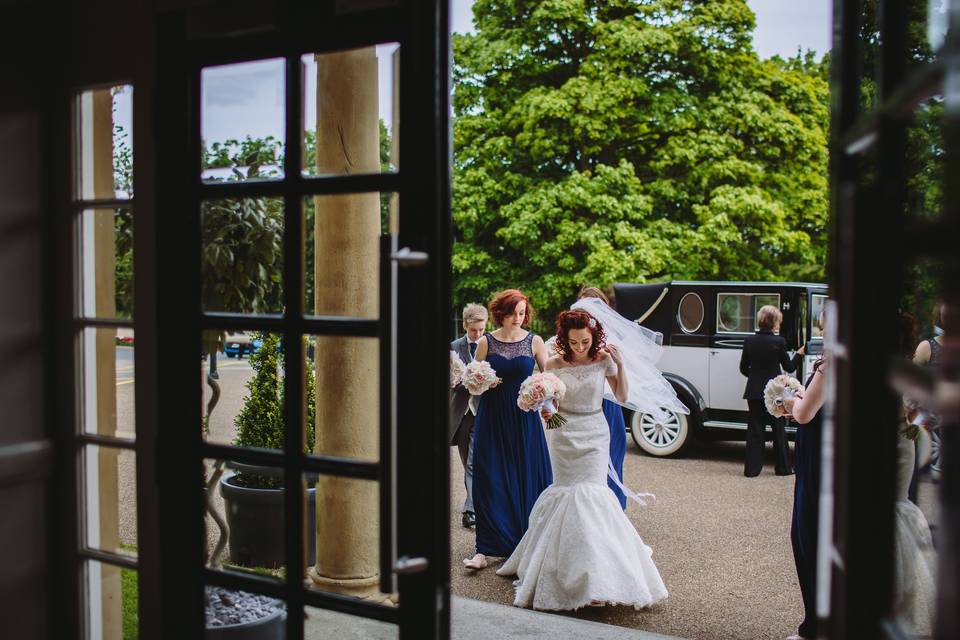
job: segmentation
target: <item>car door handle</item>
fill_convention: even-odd
[[[719,353],[719,350],[710,350],[710,354],[713,355],[715,355]]]
[[[417,251],[413,251],[408,247],[404,247],[395,252],[391,253],[390,258],[401,267],[420,266],[427,264],[429,261],[429,255],[425,252]]]
[[[411,558],[407,556],[403,556],[397,560],[394,566],[394,573],[400,575],[419,573],[425,571],[429,568],[429,562],[426,558],[420,557]]]

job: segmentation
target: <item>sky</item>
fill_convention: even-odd
[[[282,141],[284,133],[283,101],[284,97],[283,62],[278,59],[204,69],[202,85],[201,135],[208,143],[233,138],[273,136]],[[754,43],[759,55],[765,58],[773,55],[792,56],[799,50],[813,49],[820,56],[830,48],[832,25],[832,0],[746,0],[756,15],[757,28],[754,33]],[[392,131],[391,102],[392,76],[390,58],[397,45],[382,45],[377,47],[380,88],[380,116]],[[473,32],[471,7],[474,0],[452,0],[451,28],[455,33]],[[314,122],[316,117],[315,99],[316,83],[315,65],[311,56],[304,56],[307,84],[305,88],[305,123]],[[131,132],[131,93],[126,91],[115,98],[116,122]]]

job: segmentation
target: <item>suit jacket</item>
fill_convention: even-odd
[[[791,359],[787,353],[786,340],[781,336],[774,335],[771,331],[758,331],[755,335],[745,338],[739,367],[742,374],[747,377],[743,399],[763,399],[765,385],[771,379],[781,374],[781,368],[787,372],[795,372],[802,358],[801,354],[796,354]]]
[[[473,415],[468,410],[471,395],[461,384],[450,391],[450,409],[448,434],[450,443],[455,444],[456,435],[458,430],[463,422],[472,423]],[[465,364],[469,364],[472,360],[469,349],[469,345],[466,335],[450,343],[450,349],[458,354]]]

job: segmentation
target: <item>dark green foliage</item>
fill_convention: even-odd
[[[454,36],[455,83],[454,294],[457,307],[471,301],[486,301],[494,291],[510,286],[524,288],[547,318],[568,305],[583,282],[603,287],[615,281],[651,281],[672,278],[745,279],[822,279],[826,256],[828,87],[823,66],[807,53],[790,60],[760,60],[752,47],[753,13],[743,0],[688,2],[677,0],[478,0],[473,4],[476,34]]]
[[[248,392],[240,412],[235,419],[236,435],[234,442],[235,446],[284,450],[284,423],[283,408],[285,391],[283,381],[280,375],[282,357],[279,335],[267,333],[256,333],[252,339],[261,341],[260,348],[250,356],[250,364],[255,374],[247,383]],[[312,363],[308,359],[305,372],[306,408],[306,439],[304,453],[312,452],[315,442],[315,377]],[[241,473],[233,481],[242,486],[265,488],[278,488],[284,485],[280,478]]]

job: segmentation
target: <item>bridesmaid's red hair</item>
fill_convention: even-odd
[[[529,323],[534,311],[527,297],[519,289],[508,289],[496,294],[488,306],[493,319],[494,324],[498,327],[502,325],[505,318],[513,313],[520,302],[526,302],[526,312],[522,326],[526,327]]]

